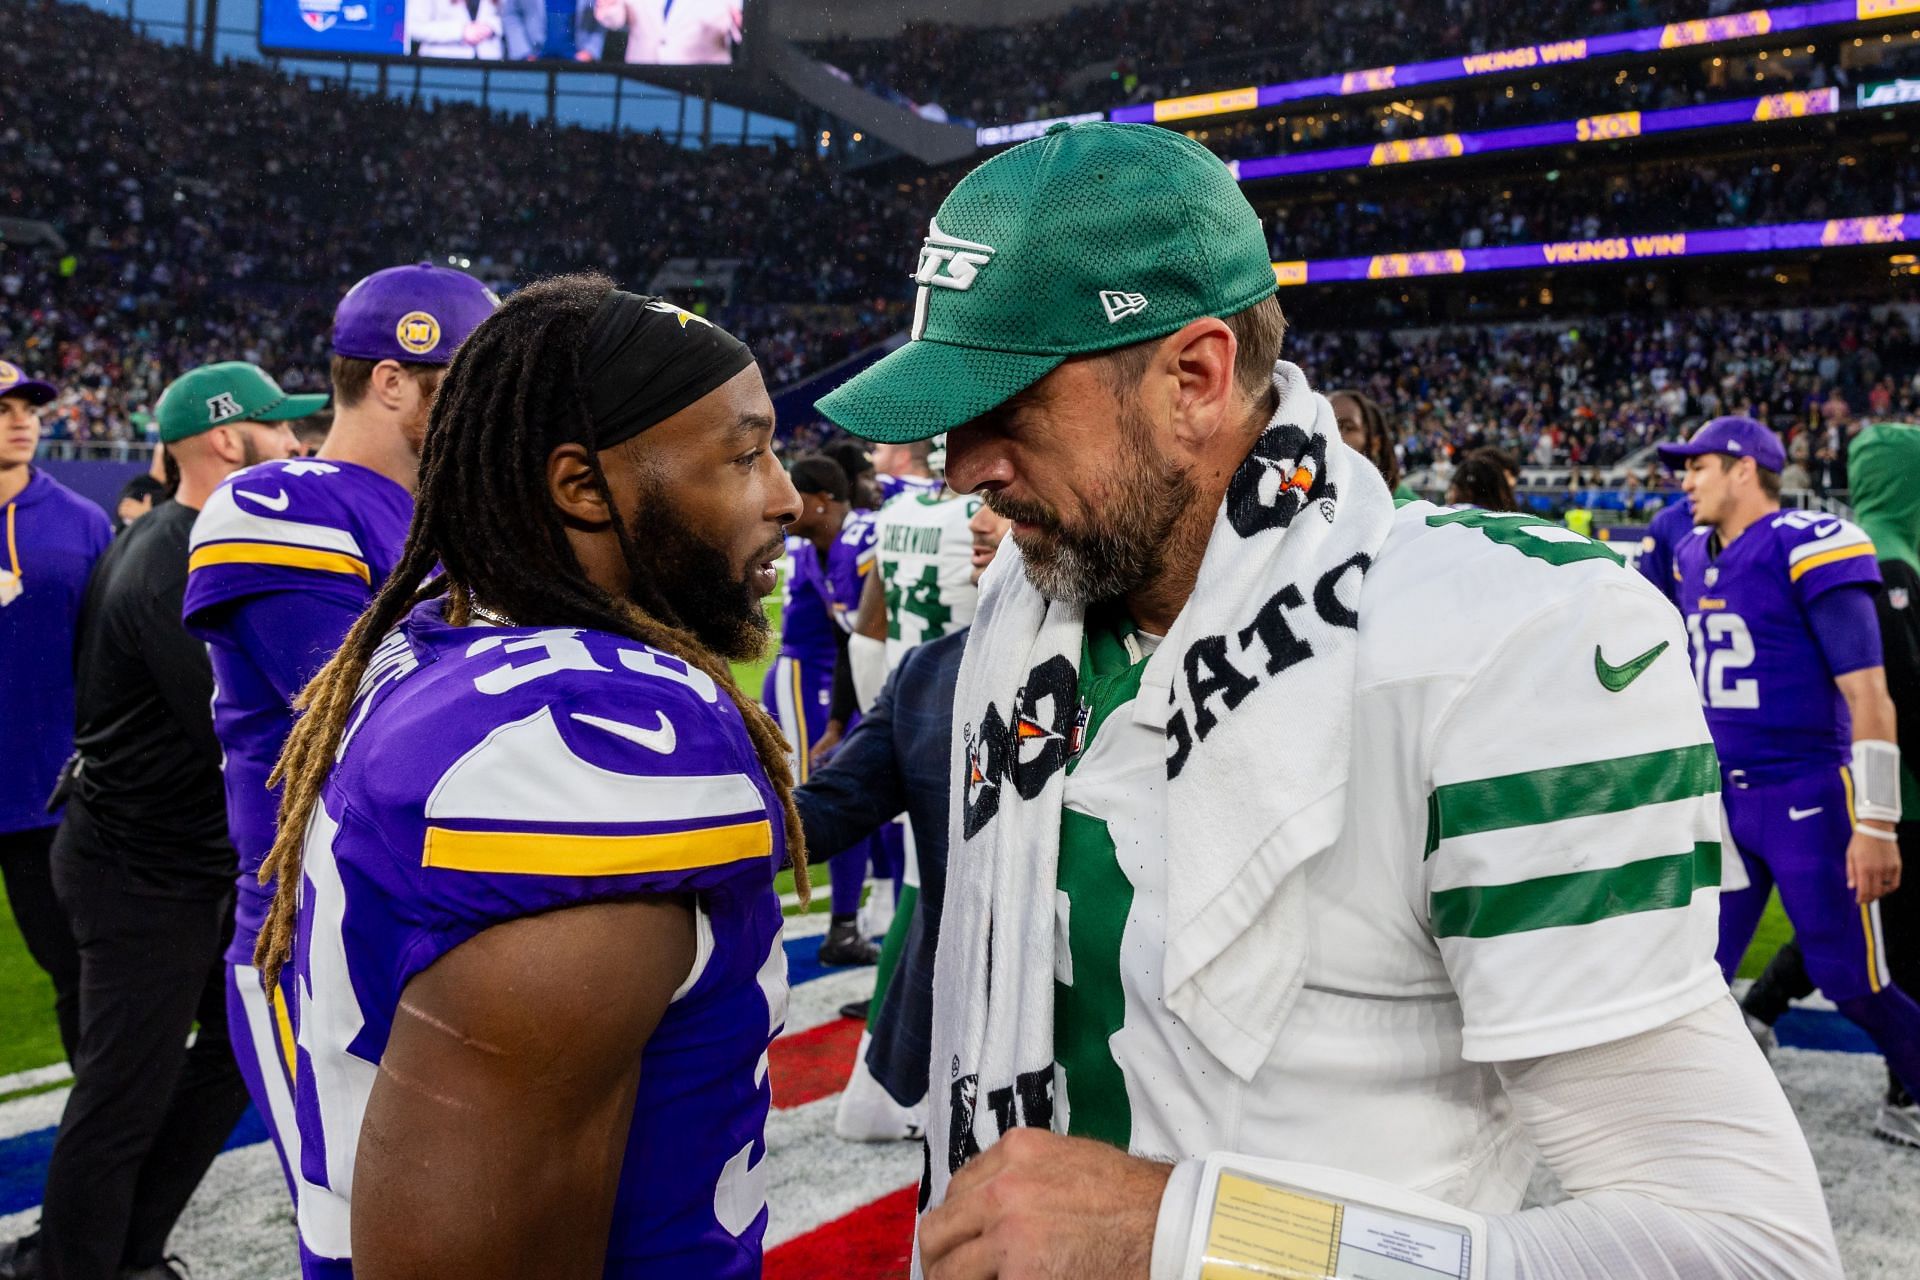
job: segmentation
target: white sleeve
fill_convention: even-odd
[[[1838,1280],[1842,1272],[1818,1176],[1795,1116],[1729,996],[1661,1027],[1621,1041],[1527,1061],[1495,1064],[1518,1118],[1572,1200],[1489,1219],[1488,1280]]]
[[[1722,865],[1719,768],[1688,663],[1685,636],[1673,607],[1641,580],[1608,564],[1575,593],[1555,592],[1493,646],[1435,723],[1428,753],[1429,795],[1423,876],[1428,922],[1464,1012],[1463,1055],[1478,1063],[1530,1059],[1620,1040],[1668,1023],[1722,996],[1726,987],[1714,959]],[[1577,567],[1548,566],[1534,575],[1573,573]]]

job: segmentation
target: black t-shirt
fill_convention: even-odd
[[[189,535],[198,510],[168,501],[128,527],[102,555],[89,582],[78,628],[76,746],[84,759],[67,815],[78,852],[124,866],[138,891],[177,897],[215,897],[230,890],[238,865],[228,834],[219,745],[212,724],[213,678],[205,646],[187,632],[180,617],[188,570]]]

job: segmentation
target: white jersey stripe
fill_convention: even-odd
[[[234,541],[262,541],[343,553],[365,560],[366,555],[350,530],[275,518],[246,510],[236,500],[232,484],[217,489],[195,522],[191,536],[191,549],[197,549],[210,543]]]
[[[1427,886],[1433,892],[1472,886],[1508,885],[1570,872],[1613,869],[1651,857],[1683,853],[1696,842],[1717,842],[1721,839],[1720,796],[1716,793],[1613,812],[1482,832],[1444,839],[1429,860]]]
[[[762,815],[765,805],[751,780],[743,774],[634,776],[601,768],[575,755],[556,728],[548,707],[529,717],[497,728],[445,773],[426,802],[425,815],[431,821],[507,821],[533,829],[545,824],[632,823],[642,814],[648,822],[736,819],[743,814]],[[669,755],[674,744],[669,733],[661,738]]]

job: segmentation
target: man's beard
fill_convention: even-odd
[[[777,537],[755,555],[746,572],[729,561],[727,555],[686,524],[661,491],[647,493],[629,525],[626,550],[630,559],[645,562],[628,566],[636,579],[649,578],[681,624],[712,652],[731,661],[752,661],[763,653],[771,631],[766,612],[747,575],[761,562],[779,557],[785,541]]]
[[[1013,532],[1030,582],[1049,599],[1086,604],[1128,595],[1156,578],[1163,569],[1168,539],[1176,522],[1195,500],[1196,489],[1186,468],[1176,466],[1153,446],[1150,427],[1135,405],[1128,405],[1118,426],[1120,439],[1111,496],[1087,528],[1070,526],[1048,504],[1012,499],[992,491],[985,496],[986,504],[1002,517],[1039,527],[1040,533]]]

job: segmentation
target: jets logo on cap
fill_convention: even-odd
[[[439,343],[442,329],[436,318],[428,312],[415,310],[406,314],[397,323],[395,333],[396,340],[403,349],[412,354],[424,355],[432,351]]]
[[[924,335],[932,287],[963,291],[971,288],[980,270],[989,264],[997,251],[992,245],[960,239],[942,232],[934,219],[924,243],[913,279],[919,287],[911,336],[915,341]]]
[[[1099,299],[1109,324],[1116,323],[1125,318],[1145,311],[1149,304],[1146,296],[1136,293],[1108,290],[1102,290],[1099,294]]]
[[[217,424],[243,415],[244,411],[232,393],[223,391],[209,397],[206,403],[209,424]]]

